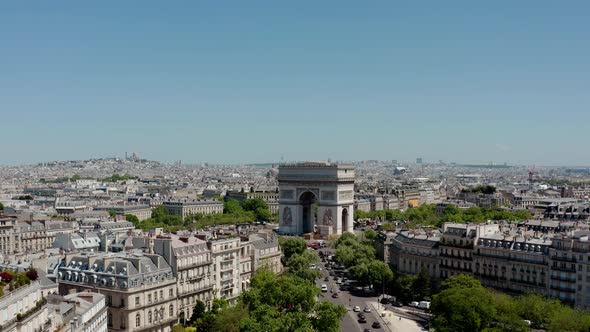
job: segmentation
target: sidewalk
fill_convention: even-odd
[[[405,318],[401,318],[394,313],[388,310],[383,310],[377,311],[378,305],[377,301],[371,301],[370,304],[372,308],[379,317],[384,329],[388,330],[391,332],[422,332],[420,325],[414,321]],[[383,313],[385,314],[383,318]]]

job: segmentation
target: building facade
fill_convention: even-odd
[[[100,253],[67,255],[63,265],[58,268],[58,281],[59,293],[62,295],[89,290],[105,295],[107,308],[107,325],[109,331],[146,331],[169,332],[177,321],[178,315],[177,309],[176,279],[173,275],[171,267],[161,256],[157,255],[135,252],[133,253]]]

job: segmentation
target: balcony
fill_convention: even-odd
[[[553,285],[552,284],[550,288],[553,290],[556,290],[562,292],[572,293],[576,293],[576,290],[573,288],[568,287],[564,287]]]
[[[576,282],[576,278],[574,276],[570,277],[553,276],[553,274],[550,278],[552,279],[550,280],[555,280],[560,281],[574,283]]]
[[[212,264],[212,262],[211,260],[207,260],[207,261],[198,262],[178,267],[179,272],[180,271],[184,270],[208,265]]]
[[[552,271],[553,270],[567,272],[575,273],[576,271],[575,265],[572,267],[562,266],[558,266],[554,265],[556,266],[551,266]]]
[[[578,260],[574,257],[561,256],[555,255],[554,255],[550,257],[552,258],[550,259],[558,261],[569,262],[576,263],[577,261]]]
[[[455,259],[471,261],[473,260],[472,257],[461,256],[449,254],[443,253],[442,252],[438,255],[441,257],[446,257]]]
[[[222,260],[225,261],[230,261],[235,259],[235,256],[225,256],[227,257],[223,257]]]
[[[187,294],[194,294],[202,292],[213,288],[215,286],[211,284],[211,285],[204,286],[199,288],[195,288],[186,290],[182,290],[182,289],[178,291],[179,296],[183,296]]]

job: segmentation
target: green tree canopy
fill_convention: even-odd
[[[288,261],[290,257],[294,254],[301,254],[306,251],[307,247],[305,240],[299,237],[279,237],[279,242],[282,251],[285,257],[285,261]]]
[[[244,211],[239,201],[238,201],[234,199],[230,199],[225,202],[224,203],[224,208],[223,213],[226,214],[242,213]]]
[[[434,314],[433,327],[439,332],[474,332],[481,331],[487,327],[494,317],[496,313],[490,294],[482,287],[468,288],[454,287],[446,289],[434,296],[432,302],[430,310]]]

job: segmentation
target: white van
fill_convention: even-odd
[[[431,303],[427,301],[420,301],[417,306],[417,307],[421,309],[425,309],[425,310],[430,308],[430,305]]]
[[[327,292],[328,290],[328,288],[326,284],[323,284],[321,287],[321,291],[323,292]]]

